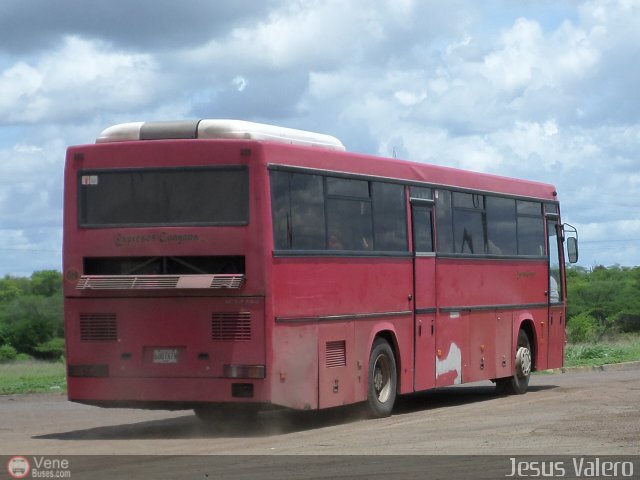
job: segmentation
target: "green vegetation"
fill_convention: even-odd
[[[568,290],[567,335],[569,343],[565,353],[565,366],[598,365],[640,360],[640,267],[629,268],[616,266],[607,268],[599,266],[589,271],[583,268],[570,268],[567,273]]]
[[[30,360],[17,360],[10,362],[0,363],[0,394],[15,394],[41,392],[62,392],[66,391],[66,383],[65,366],[63,362],[51,362],[32,359]]]
[[[640,335],[636,334],[620,335],[616,338],[597,343],[580,343],[567,345],[565,356],[565,363],[566,367],[588,365],[602,365],[640,360]]]
[[[21,353],[41,359],[58,360],[64,353],[63,301],[61,272],[50,270],[36,272],[29,278],[5,276],[0,282],[0,362],[15,359]]]
[[[567,330],[570,342],[598,341],[615,334],[631,332],[640,332],[640,267],[629,268],[616,266],[607,268],[600,266],[590,271],[579,267],[569,269],[567,273],[568,289],[568,319]]]
[[[47,270],[34,273],[30,278],[6,276],[0,280],[0,394],[62,391],[66,390],[65,366],[63,360],[65,349],[64,342],[62,277],[58,271]]]

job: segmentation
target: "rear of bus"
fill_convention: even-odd
[[[159,124],[124,124],[105,130],[96,144],[70,147],[66,157],[64,231],[65,323],[68,371],[68,398],[73,401],[108,407],[130,407],[175,409],[204,407],[219,404],[261,405],[269,402],[265,314],[265,264],[272,242],[260,240],[270,237],[267,172],[261,159],[261,140],[272,138],[275,132],[261,131],[259,125],[232,121],[203,121]],[[286,132],[295,138],[297,130]]]

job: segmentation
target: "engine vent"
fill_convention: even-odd
[[[117,341],[118,337],[117,328],[117,321],[115,313],[80,313],[80,337],[82,341]]]
[[[346,366],[346,343],[343,339],[339,341],[330,341],[326,343],[326,367],[329,368],[342,367]]]
[[[247,341],[251,340],[251,328],[252,312],[214,312],[212,315],[212,340],[219,341]]]

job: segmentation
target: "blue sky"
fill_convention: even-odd
[[[460,0],[441,2],[410,0],[282,0],[222,2],[203,0],[139,1],[3,0],[0,13],[0,274],[27,275],[38,269],[61,268],[62,174],[66,146],[92,142],[105,127],[119,122],[204,118],[237,118],[317,131],[339,137],[349,150],[439,164],[553,183],[558,187],[564,219],[580,229],[581,265],[640,265],[640,70],[636,64],[640,54],[640,1]]]

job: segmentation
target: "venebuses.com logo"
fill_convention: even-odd
[[[7,471],[11,477],[16,479],[31,478],[71,478],[70,464],[69,460],[65,458],[48,458],[44,456],[35,456],[30,459],[24,456],[12,456],[7,463]]]
[[[9,459],[7,466],[7,470],[10,476],[13,478],[21,479],[27,477],[30,471],[31,467],[29,462],[27,458],[22,456],[14,456]]]

